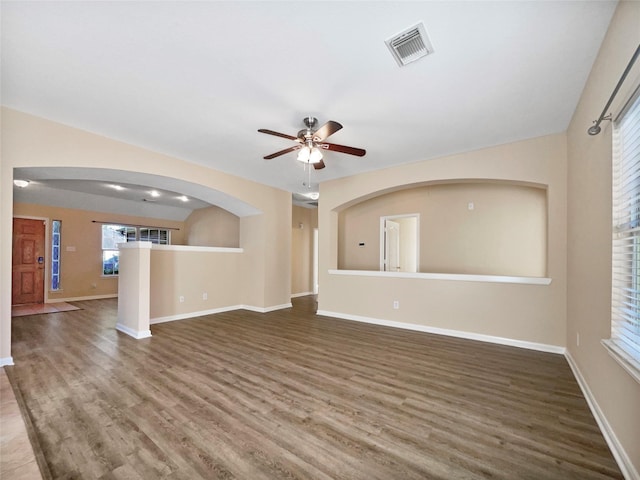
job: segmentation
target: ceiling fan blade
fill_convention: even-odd
[[[323,160],[318,161],[320,162],[313,163],[314,168],[317,170],[325,168],[326,165],[324,164]]]
[[[330,120],[318,129],[313,135],[313,141],[320,142],[324,140],[341,129],[343,128],[341,124],[337,122]]]
[[[267,129],[259,129],[258,132],[272,135],[296,141],[298,140],[298,138],[293,136],[277,132]]]
[[[295,146],[285,149],[263,157],[266,161],[293,151],[300,149],[302,147],[299,145],[295,145]]]
[[[344,153],[361,157],[366,154],[366,150],[358,148],[329,143],[320,143],[316,145],[322,149]]]

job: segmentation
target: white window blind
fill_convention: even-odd
[[[634,376],[640,378],[640,95],[638,90],[615,124],[613,140],[613,192],[612,289],[612,306],[611,339],[604,343],[617,354],[623,357],[625,368],[634,370]]]

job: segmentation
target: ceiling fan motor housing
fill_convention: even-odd
[[[308,129],[313,129],[317,124],[317,118],[309,116],[304,118],[304,123]]]

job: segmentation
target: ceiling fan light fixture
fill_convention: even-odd
[[[296,160],[306,163],[308,163],[310,158],[311,150],[308,146],[305,146],[300,149]]]
[[[315,148],[312,148],[309,156],[309,163],[316,163],[320,162],[323,158],[323,155],[321,151],[317,147],[313,147]]]

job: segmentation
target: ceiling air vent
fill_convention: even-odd
[[[392,54],[396,60],[400,67],[417,60],[434,52],[433,47],[423,24],[419,23],[385,41]]]

